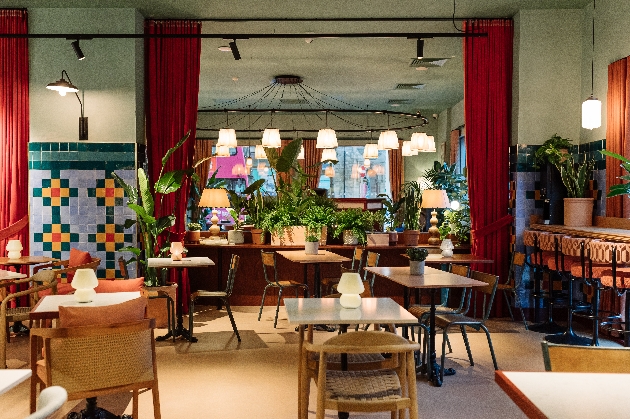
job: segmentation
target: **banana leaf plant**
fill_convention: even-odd
[[[575,164],[573,156],[567,154],[564,161],[560,162],[557,167],[560,171],[562,181],[567,189],[567,194],[568,198],[583,198],[589,181],[591,172],[594,166],[594,161],[586,161],[581,164]]]
[[[164,173],[164,169],[171,155],[189,138],[189,131],[173,148],[169,149],[161,161],[161,168],[159,178],[152,187],[149,183],[148,176],[142,168],[138,168],[137,173],[138,188],[128,184],[114,172],[111,176],[120,184],[128,198],[127,204],[136,214],[136,219],[126,219],[124,226],[125,230],[137,224],[140,235],[140,247],[128,246],[117,250],[123,252],[132,252],[135,256],[126,263],[137,261],[144,266],[145,285],[150,286],[164,285],[154,269],[147,266],[147,259],[151,257],[159,257],[166,254],[170,246],[170,231],[167,230],[175,224],[177,209],[177,203],[181,200],[176,200],[175,206],[172,213],[167,215],[156,214],[155,194],[160,194],[160,207],[165,195],[177,192],[188,177],[197,183],[198,177],[194,172],[194,168],[210,157],[204,158],[197,162],[190,168],[171,171]],[[159,237],[166,230],[167,234],[161,247]]]
[[[601,150],[600,152],[605,155],[616,159],[621,161],[620,165],[628,174],[620,176],[618,178],[625,181],[630,181],[630,160],[616,153],[606,150]],[[630,183],[621,183],[623,184],[610,185],[609,190],[607,197],[612,197],[620,195],[630,195]]]

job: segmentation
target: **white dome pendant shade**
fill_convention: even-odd
[[[403,141],[402,150],[402,156],[406,157],[414,155],[412,150],[411,147],[411,141]]]
[[[393,149],[397,149],[399,148],[398,139],[396,131],[389,130],[381,133],[380,138],[379,136],[379,140],[380,142],[382,137],[383,145],[384,149],[388,150]]]
[[[593,129],[601,127],[601,102],[596,98],[591,96],[582,103],[582,127],[586,129]]]
[[[337,161],[336,149],[332,148],[330,149],[324,149],[322,153],[321,163],[322,162],[333,161]]]
[[[425,151],[426,152],[436,152],[436,148],[435,141],[433,136],[427,136],[427,145]]]
[[[305,152],[304,147],[302,144],[300,147],[300,151],[296,159],[299,160],[304,160],[305,158]]]
[[[217,144],[217,146],[226,146],[230,148],[237,148],[237,141],[235,131],[234,129],[224,128],[225,129],[220,129]]]
[[[413,133],[411,137],[411,149],[414,150],[421,152],[425,150],[427,141],[427,137],[426,133]]]
[[[225,145],[219,145],[217,146],[216,147],[216,157],[230,157],[230,154],[229,147]]]
[[[364,148],[364,152],[363,155],[364,159],[374,159],[378,158],[378,145],[376,144],[366,144]]]
[[[267,158],[266,153],[263,146],[261,145],[256,145],[255,152],[255,159],[261,160],[262,159],[266,160]]]
[[[319,130],[317,138],[316,148],[328,149],[332,148],[336,148],[338,145],[335,131],[329,128],[325,128]]]
[[[268,148],[281,148],[281,140],[280,136],[279,129],[272,128],[268,128],[264,130],[262,141],[262,146]]]

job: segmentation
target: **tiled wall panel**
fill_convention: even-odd
[[[29,163],[31,231],[31,253],[67,260],[71,247],[90,252],[92,256],[101,258],[101,263],[97,271],[98,278],[121,278],[117,260],[121,255],[129,260],[131,253],[122,254],[116,250],[122,247],[136,244],[135,227],[127,230],[122,229],[126,218],[135,218],[134,212],[127,207],[123,189],[116,185],[110,173],[115,172],[127,182],[135,185],[135,166],[136,152],[134,143],[29,143]],[[135,267],[132,263],[128,268],[131,277],[135,277]]]

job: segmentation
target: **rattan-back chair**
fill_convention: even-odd
[[[278,288],[278,295],[274,323],[274,329],[277,325],[280,303],[284,288],[295,288],[296,298],[299,297],[299,290],[303,289],[305,293],[306,297],[308,297],[308,285],[292,279],[286,280],[279,280],[276,262],[276,252],[267,252],[261,250],[262,265],[266,284],[263,294],[258,319],[260,321],[268,288],[273,287]]]
[[[365,253],[365,249],[357,246],[354,249],[350,267],[346,267],[343,263],[339,266],[342,274],[346,272],[356,272],[360,273],[362,267],[363,261],[363,257]],[[329,294],[338,283],[341,277],[323,277],[320,282],[320,295],[324,295]]]
[[[58,294],[67,294],[72,292],[75,290],[70,286],[70,282],[68,279],[68,273],[73,273],[79,269],[92,269],[96,271],[101,262],[101,259],[93,257],[90,263],[74,266],[69,266],[69,260],[57,261],[52,262],[35,266],[33,269],[34,274],[43,269],[51,268],[56,273],[57,279]]]
[[[630,373],[630,348],[602,347],[554,344],[546,341],[541,342],[545,371],[564,372],[610,373]]]
[[[526,254],[518,252],[513,252],[510,259],[510,266],[507,280],[504,284],[499,283],[496,288],[503,293],[505,299],[508,303],[507,305],[510,316],[513,322],[515,319],[512,310],[511,305],[517,306],[517,301],[518,297],[515,280],[516,270],[517,267],[524,268],[526,259]],[[522,304],[519,303],[518,305],[524,325],[526,330],[528,330],[527,322],[523,311]],[[510,299],[507,294],[511,295],[512,302],[510,305]]]
[[[300,418],[306,419],[308,415],[308,406],[311,378],[315,378],[317,385],[317,404],[316,419],[325,418],[325,408],[345,412],[391,411],[394,418],[398,412],[404,418],[404,410],[408,409],[410,419],[418,418],[418,408],[414,359],[414,351],[419,350],[419,344],[414,343],[392,333],[377,331],[359,333],[349,333],[338,335],[321,344],[305,342],[301,356],[301,371],[307,371],[307,362],[311,353],[317,353],[319,358],[316,378],[308,373],[302,373],[299,391],[300,397]],[[328,366],[332,355],[349,354],[364,354],[367,353],[390,353],[394,362],[392,368],[388,369],[349,371],[331,370]]]
[[[156,322],[153,318],[133,322],[98,326],[88,326],[64,328],[31,328],[30,343],[31,367],[32,371],[31,382],[30,405],[31,412],[35,412],[38,383],[42,387],[57,385],[64,387],[68,393],[68,400],[92,398],[102,395],[133,391],[133,417],[138,418],[138,395],[140,390],[151,389],[153,398],[154,418],[161,418],[160,409],[154,335],[153,330]],[[43,344],[45,355],[44,360],[38,361],[40,339]]]
[[[18,291],[20,285],[25,283],[33,285],[26,290],[13,293],[7,292],[0,305],[0,337],[0,369],[6,369],[6,357],[7,343],[10,342],[9,327],[10,322],[29,320],[29,313],[34,304],[36,304],[39,298],[37,294],[41,291],[51,289],[55,294],[57,285],[55,272],[51,270],[42,270],[33,275],[32,277],[19,280],[11,280],[0,283],[0,291],[8,290],[10,286],[17,285]],[[30,305],[23,307],[9,307],[9,302],[23,296],[30,296]]]
[[[195,292],[190,296],[189,305],[189,330],[192,337],[193,331],[193,323],[194,303],[199,298],[217,298],[221,300],[225,306],[234,332],[236,335],[240,343],[241,339],[235,323],[229,302],[229,299],[233,290],[234,282],[240,259],[238,255],[232,253],[226,287],[224,291],[211,291],[199,290]]]

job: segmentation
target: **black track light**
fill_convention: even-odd
[[[422,39],[418,39],[417,42],[417,59],[422,59],[424,56],[424,50],[423,52],[424,46],[424,40]]]
[[[79,44],[79,40],[77,39],[71,43],[73,49],[79,61],[85,59],[85,56],[82,51]]]
[[[232,52],[233,56],[235,60],[240,60],[241,58],[238,48],[236,44],[236,40],[234,40],[228,44]]]

